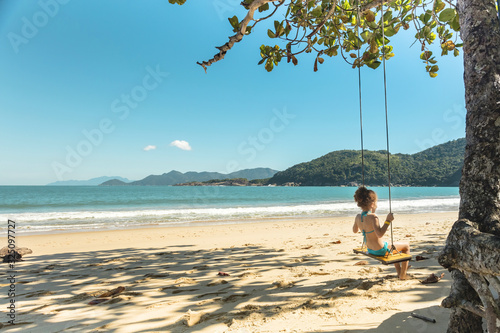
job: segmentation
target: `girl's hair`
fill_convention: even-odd
[[[356,191],[354,195],[354,199],[359,207],[361,208],[365,208],[369,207],[372,203],[376,201],[377,199],[376,193],[372,190],[370,190],[363,186],[360,186]]]

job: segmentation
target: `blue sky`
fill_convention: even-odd
[[[134,180],[171,171],[216,171],[226,173],[246,168],[265,167],[282,170],[295,164],[313,159],[335,150],[360,148],[358,86],[357,73],[340,58],[328,58],[317,73],[313,73],[313,57],[300,57],[298,67],[283,62],[270,73],[259,65],[259,45],[277,43],[267,37],[267,22],[257,25],[254,32],[231,50],[222,61],[210,66],[207,74],[195,62],[210,59],[216,52],[215,46],[223,45],[233,30],[226,18],[236,14],[241,20],[243,11],[236,0],[188,0],[184,6],[170,5],[167,0],[47,0],[33,1],[1,0],[0,6],[0,116],[2,127],[0,134],[0,185],[43,185],[57,180],[86,179],[102,176],[121,176]],[[391,153],[415,153],[430,146],[465,136],[465,117],[462,57],[447,56],[439,59],[440,72],[436,79],[429,78],[419,58],[420,50],[417,44],[410,48],[415,34],[405,32],[394,38],[396,56],[387,63]],[[382,70],[362,69],[365,149],[385,150],[385,125]]]

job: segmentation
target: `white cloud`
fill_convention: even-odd
[[[170,146],[176,147],[180,149],[189,151],[193,149],[191,148],[190,144],[186,141],[182,140],[176,140],[172,142],[171,141]]]
[[[155,150],[157,147],[154,145],[149,145],[145,147],[142,149],[145,151]]]

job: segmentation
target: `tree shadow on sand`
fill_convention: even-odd
[[[388,283],[397,283],[395,276],[380,276],[378,268],[366,268],[368,276],[359,278],[339,277],[339,272],[328,268],[328,263],[339,262],[352,266],[354,257],[342,258],[326,257],[313,251],[309,254],[297,257],[283,250],[250,244],[238,247],[192,250],[192,246],[173,246],[165,248],[132,249],[128,248],[106,251],[80,252],[30,257],[16,265],[16,287],[17,325],[3,327],[4,331],[21,332],[126,332],[190,332],[205,329],[212,332],[221,332],[230,327],[236,327],[244,320],[261,322],[303,310],[321,311],[335,320],[337,301],[344,299],[377,295],[378,288]],[[120,286],[126,289],[114,295],[102,297],[104,293]],[[422,297],[434,294],[433,288],[422,288]],[[107,299],[100,304],[89,305],[90,300]],[[398,290],[384,290],[395,295]],[[369,275],[371,269],[378,273]],[[220,277],[219,272],[228,273]]]

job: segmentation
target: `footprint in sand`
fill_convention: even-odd
[[[284,279],[282,279],[274,282],[273,281],[273,285],[277,287],[277,288],[284,289],[290,288],[294,286],[296,282]]]
[[[260,277],[261,275],[251,272],[247,272],[245,273],[244,273],[238,276],[239,278],[244,279],[248,279]]]
[[[250,296],[251,295],[244,293],[246,294],[235,294],[224,298],[221,300],[225,303],[232,302],[234,302],[240,299]]]
[[[229,282],[227,281],[222,279],[218,279],[218,280],[213,281],[207,284],[207,286],[211,287],[212,286],[217,286],[222,284],[226,284]]]
[[[181,293],[186,292],[198,291],[198,289],[179,289],[172,291],[172,294],[177,294]]]
[[[170,274],[168,273],[149,273],[144,275],[145,278],[149,278],[153,279],[160,278],[164,278],[170,276]]]
[[[225,314],[226,313],[206,313],[198,312],[200,313],[192,312],[190,309],[187,314],[183,317],[183,324],[189,327],[193,326],[206,321],[212,320],[214,319],[218,321],[222,321],[226,319]]]
[[[225,294],[226,292],[221,290],[221,291],[214,292],[202,294],[203,295],[198,295],[197,298],[203,298],[209,296],[214,296],[212,295],[218,296],[222,294]]]
[[[150,305],[146,307],[146,310],[150,310],[155,309],[161,307],[172,305],[173,304],[178,302],[176,301],[172,301],[174,302],[162,302]]]
[[[211,268],[207,265],[201,265],[199,266],[193,266],[192,269],[201,270],[199,271],[203,270],[207,270]]]
[[[56,294],[57,293],[53,291],[41,290],[39,291],[28,293],[24,295],[17,295],[20,296],[24,296],[27,298],[37,297],[42,296],[48,296]]]
[[[357,285],[357,289],[365,290],[369,290],[370,289],[374,286],[376,285],[380,285],[384,282],[380,281],[363,281],[358,287]]]
[[[61,301],[62,304],[69,304],[73,303],[80,302],[87,300],[95,296],[85,292],[71,297],[67,299]]]
[[[367,267],[359,270],[358,272],[362,274],[374,274],[378,273],[383,272],[383,269],[379,267]]]
[[[190,285],[198,283],[193,279],[191,278],[187,278],[183,277],[174,281],[174,284],[179,287],[186,285]]]
[[[219,302],[223,299],[220,297],[216,297],[216,298],[204,300],[201,301],[195,304],[199,305],[198,306],[206,305],[212,303]],[[199,296],[198,298],[200,298]]]

